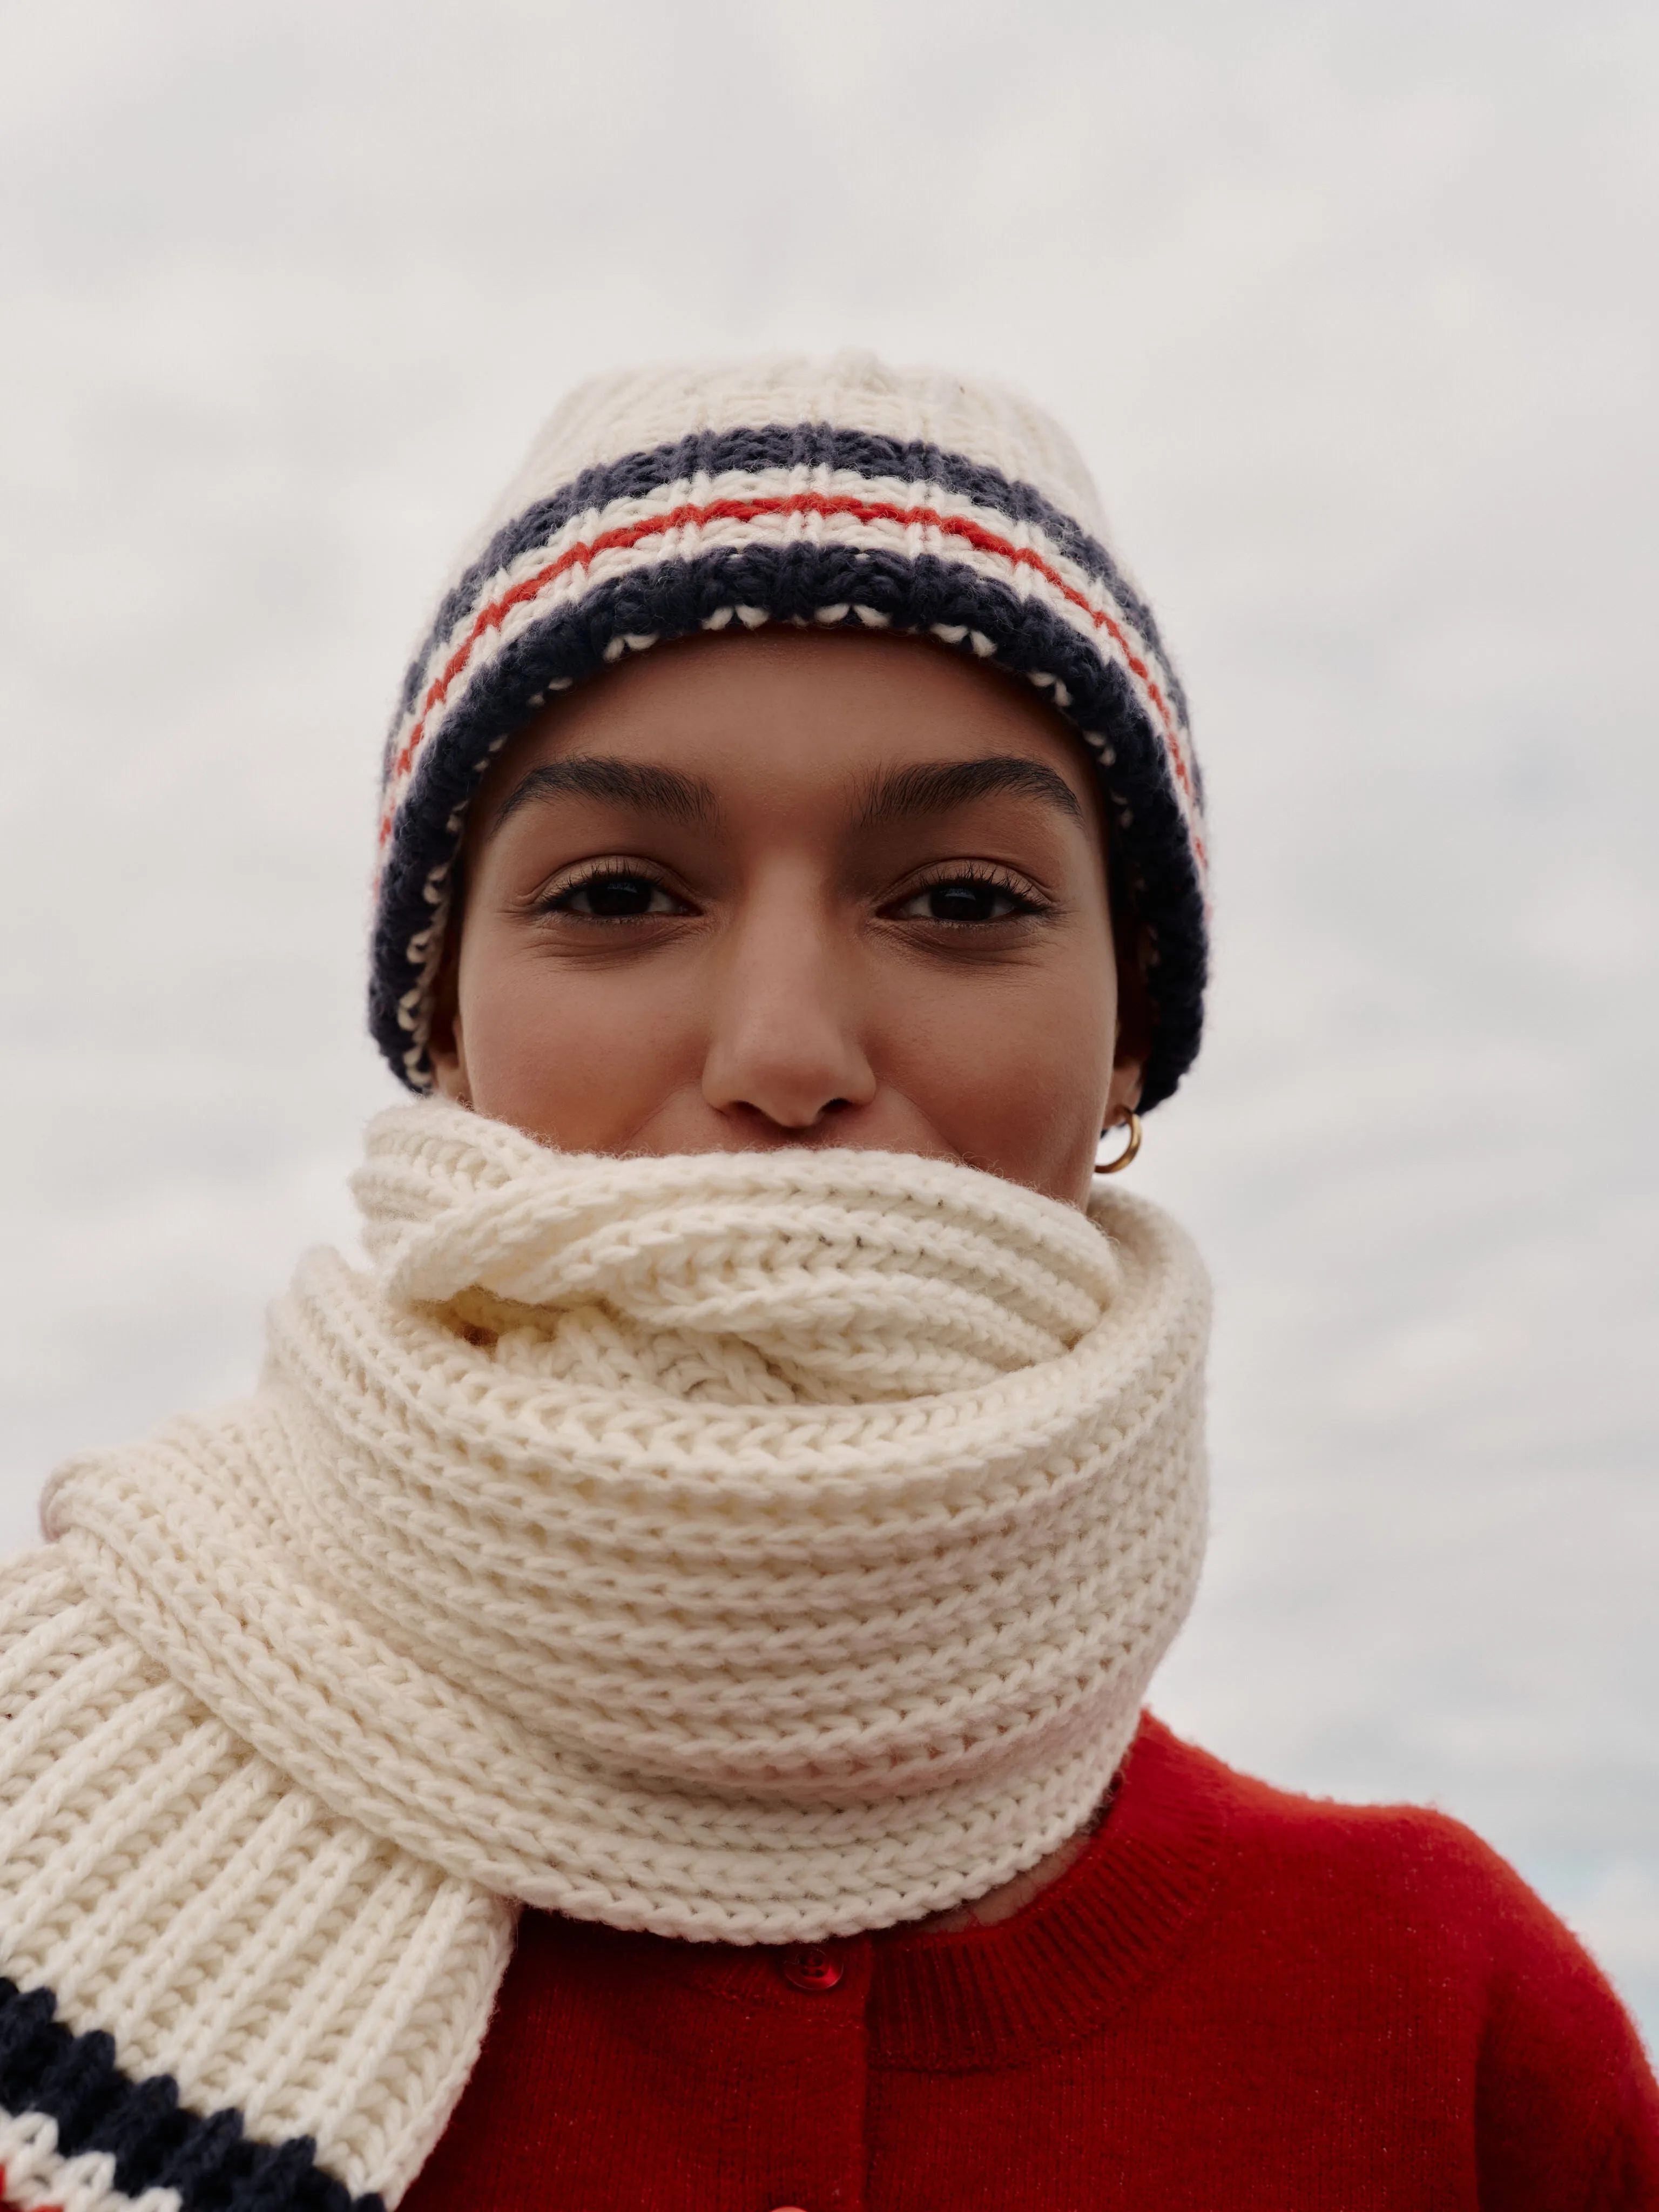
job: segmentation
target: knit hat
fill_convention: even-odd
[[[1170,1094],[1198,1049],[1206,963],[1206,853],[1201,781],[1188,731],[1185,702],[1147,606],[1109,548],[1094,486],[1073,444],[1048,415],[998,386],[849,353],[821,362],[791,357],[705,368],[671,365],[606,375],[577,388],[555,413],[454,571],[409,669],[385,754],[370,1002],[372,1032],[395,1073],[415,1091],[431,1088],[428,1042],[456,854],[470,800],[493,753],[549,699],[630,652],[696,631],[777,622],[927,635],[1038,685],[1092,754],[1105,799],[1109,864],[1137,921],[1154,1019],[1142,1109]]]

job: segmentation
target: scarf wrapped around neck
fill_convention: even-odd
[[[1087,1215],[971,1170],[913,1158],[838,1150],[620,1159],[562,1155],[460,1109],[427,1103],[380,1116],[356,1182],[373,1273],[315,1252],[272,1312],[266,1373],[251,1400],[59,1471],[45,1505],[52,1549],[15,1570],[0,1601],[13,1719],[0,1733],[0,1819],[23,1846],[0,1877],[0,1969],[24,1995],[50,1989],[71,2030],[107,2029],[130,2078],[168,2071],[191,2105],[234,2106],[251,2139],[308,2136],[347,2190],[400,2193],[459,2094],[522,1903],[683,1938],[764,1943],[850,1934],[961,1904],[1034,1865],[1086,1820],[1123,1758],[1151,1673],[1189,1606],[1203,1548],[1202,1369],[1208,1297],[1189,1243],[1158,1209],[1103,1186]],[[35,1754],[53,1728],[73,1737],[51,1787]]]

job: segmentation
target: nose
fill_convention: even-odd
[[[713,1109],[745,1126],[751,1138],[804,1138],[849,1109],[868,1104],[876,1094],[876,1078],[861,1039],[856,988],[832,941],[833,927],[792,901],[786,910],[756,915],[728,945],[704,1064],[702,1093]]]

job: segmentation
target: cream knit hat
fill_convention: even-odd
[[[397,1073],[416,1091],[431,1086],[428,1046],[433,986],[442,958],[453,862],[477,779],[499,745],[554,694],[632,651],[690,633],[778,620],[823,627],[866,626],[927,635],[1027,678],[1043,690],[1093,753],[1103,785],[1112,855],[1139,925],[1155,1021],[1142,1105],[1172,1091],[1198,1048],[1206,960],[1206,853],[1201,781],[1188,735],[1183,697],[1147,607],[1107,546],[1095,488],[1074,446],[1051,418],[1015,394],[939,371],[890,368],[864,353],[819,362],[789,357],[701,368],[672,365],[605,376],[576,389],[554,415],[456,568],[407,673],[385,757],[370,1012],[374,1035]]]

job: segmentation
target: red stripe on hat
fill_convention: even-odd
[[[929,507],[905,507],[846,495],[802,492],[783,496],[725,499],[702,505],[686,502],[661,515],[602,532],[592,541],[580,543],[483,608],[423,696],[419,715],[399,751],[388,778],[390,785],[407,773],[421,744],[430,717],[463,672],[480,637],[500,626],[514,607],[532,599],[575,566],[586,566],[611,550],[624,550],[677,528],[727,520],[747,522],[769,514],[811,514],[932,527],[981,550],[1035,570],[1117,643],[1130,670],[1141,680],[1158,712],[1177,779],[1191,802],[1194,790],[1173,714],[1146,662],[1136,654],[1124,630],[1109,613],[1095,609],[1041,554],[1015,544],[967,517],[948,516]],[[389,800],[383,814],[379,839],[383,847],[390,833],[395,806]],[[1194,843],[1202,862],[1204,847],[1194,831]]]

